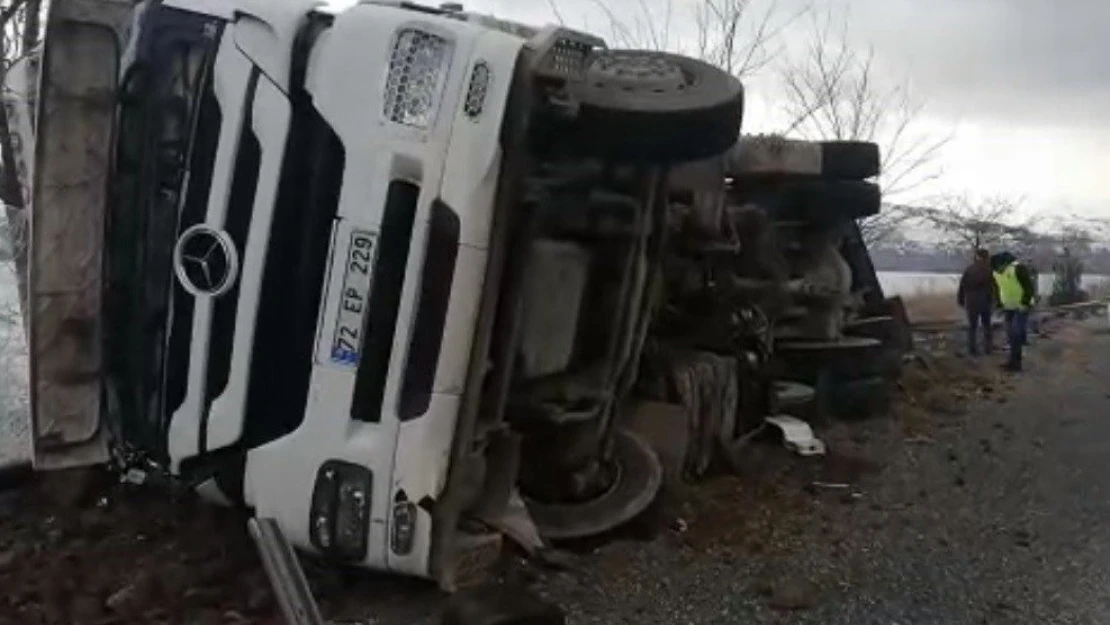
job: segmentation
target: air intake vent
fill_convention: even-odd
[[[468,87],[464,104],[464,111],[466,115],[472,118],[476,118],[481,114],[488,91],[491,73],[488,64],[483,61],[479,61],[474,67],[472,71]]]
[[[451,42],[442,37],[416,29],[402,29],[398,34],[392,50],[383,104],[383,115],[392,122],[423,129],[431,126],[439,106],[445,77],[450,66]]]
[[[570,39],[560,39],[550,52],[550,69],[558,73],[570,76],[579,74],[584,71],[591,48],[588,44]]]

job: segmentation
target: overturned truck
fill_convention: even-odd
[[[41,470],[108,462],[122,470],[164,478],[275,521],[294,544],[338,562],[430,578],[451,589],[482,573],[500,551],[504,535],[526,545],[606,532],[644,511],[659,490],[665,467],[641,427],[654,406],[680,412],[698,441],[681,460],[695,475],[743,444],[745,433],[788,400],[807,407],[839,385],[836,366],[790,378],[798,366],[778,354],[823,349],[822,342],[880,351],[891,341],[865,337],[853,343],[846,325],[861,288],[846,260],[853,215],[829,224],[794,211],[800,193],[819,215],[820,192],[766,192],[800,172],[758,178],[757,166],[735,164],[759,151],[739,137],[744,93],[739,81],[700,61],[664,53],[611,50],[597,37],[559,27],[534,28],[460,10],[371,0],[334,12],[307,1],[55,0],[50,7],[36,120],[30,284],[34,459]]]
[[[668,287],[655,321],[639,382],[644,411],[634,416],[634,428],[668,451],[669,471],[685,479],[700,476],[715,463],[726,466],[743,458],[745,444],[769,423],[787,433],[835,418],[863,418],[886,411],[910,339],[900,299],[884,297],[861,234],[859,221],[879,213],[882,194],[873,179],[880,171],[878,146],[868,142],[806,142],[767,136],[743,136],[726,154],[673,169],[670,180],[672,240],[664,265]]]

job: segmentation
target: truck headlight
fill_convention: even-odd
[[[383,104],[383,115],[392,122],[423,129],[429,128],[433,124],[436,112],[439,108],[445,81],[451,63],[452,45],[448,39],[419,29],[405,28],[397,33],[390,59]]]
[[[372,488],[372,474],[369,469],[355,464],[330,459],[322,465],[318,471],[314,487],[310,512],[310,540],[315,547],[325,554],[344,561],[360,561],[365,558],[367,549]]]

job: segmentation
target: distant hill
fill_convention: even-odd
[[[950,273],[962,271],[967,261],[965,256],[923,239],[908,237],[899,233],[899,235],[886,240],[871,244],[869,249],[876,269],[880,271],[895,271],[941,273]]]
[[[968,254],[958,253],[940,247],[935,244],[903,239],[899,241],[882,242],[871,245],[870,252],[877,271],[892,271],[934,273],[958,273],[963,271],[970,259]],[[1083,261],[1085,273],[1090,274],[1110,275],[1110,250],[1099,246],[1079,254]],[[1039,272],[1052,272],[1056,254],[1053,250],[1041,250],[1034,256],[1022,259],[1034,266]]]

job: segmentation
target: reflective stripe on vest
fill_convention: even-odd
[[[998,285],[1002,309],[1019,310],[1024,308],[1022,301],[1024,293],[1024,289],[1020,281],[1017,276],[1017,262],[1013,262],[1006,267],[1000,272],[995,272],[995,278]]]

